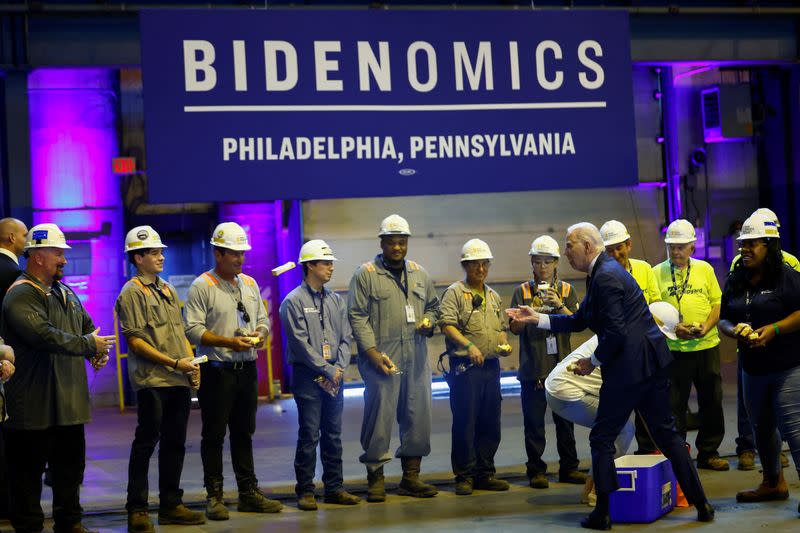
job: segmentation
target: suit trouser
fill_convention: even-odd
[[[430,455],[431,409],[431,372],[427,357],[409,357],[393,361],[403,373],[388,376],[376,370],[365,356],[359,356],[358,361],[359,370],[365,383],[364,400],[365,405],[361,433],[361,444],[364,452],[359,458],[371,471],[391,461],[390,444],[393,422],[396,418],[399,425],[400,445],[396,452],[395,457],[420,457]]]
[[[521,399],[523,415],[525,445],[527,458],[526,467],[526,474],[530,478],[537,474],[545,474],[548,466],[541,458],[545,450],[546,443],[545,436],[545,413],[548,404],[546,398],[544,388],[537,388],[537,382],[532,380],[522,380],[521,385]],[[576,470],[579,466],[574,435],[574,426],[572,422],[560,416],[552,410],[552,416],[556,431],[556,444],[559,457],[559,472],[564,473]]]
[[[708,349],[691,352],[672,352],[674,360],[670,366],[670,377],[672,382],[671,395],[671,404],[678,431],[685,441],[687,430],[686,416],[692,383],[695,387],[697,392],[698,410],[701,424],[695,441],[698,461],[703,461],[718,455],[718,449],[724,437],[724,415],[722,405],[722,391],[720,367],[720,355],[719,346]]]
[[[313,380],[320,374],[301,364],[293,364],[293,385],[292,390],[298,411],[298,435],[294,463],[296,478],[295,492],[299,496],[308,493],[313,493],[315,488],[314,479],[317,461],[316,449],[319,443],[323,474],[322,479],[326,494],[333,494],[342,490],[343,472],[341,432],[343,405],[343,387],[334,398]]]
[[[82,511],[80,504],[80,487],[85,465],[85,448],[84,425],[55,426],[42,430],[22,430],[5,428],[6,451],[13,460],[8,461],[10,490],[11,522],[16,532],[34,532],[43,530],[44,514],[41,506],[42,476],[45,470],[45,465],[49,465],[52,477],[54,532],[64,531],[81,521]]]
[[[8,518],[10,510],[9,501],[9,492],[8,475],[6,458],[5,445],[2,433],[2,422],[0,422],[0,518]],[[0,409],[0,416],[2,416],[2,412]]]
[[[182,503],[183,492],[180,488],[180,480],[184,462],[186,434],[191,403],[190,389],[185,386],[143,388],[137,391],[137,415],[138,421],[133,442],[131,448],[128,471],[128,481],[126,509],[130,512],[137,511],[147,511],[149,490],[148,477],[150,461],[156,445],[159,445],[158,467],[160,508],[164,510],[173,509]]]
[[[472,366],[459,375],[451,373],[448,379],[450,390],[450,405],[453,418],[451,432],[451,465],[457,480],[492,477],[495,473],[494,457],[499,446],[501,438],[501,411],[500,366],[497,358],[485,360],[483,366]],[[454,369],[459,363],[469,362],[469,358],[457,357],[450,357],[450,368]]]
[[[656,443],[663,453],[670,461],[675,475],[689,502],[693,504],[704,502],[706,498],[695,467],[686,448],[685,443],[675,428],[674,421],[670,407],[670,385],[666,369],[662,369],[659,373],[638,384],[615,387],[606,379],[601,388],[597,417],[590,433],[590,444],[592,456],[595,485],[599,494],[609,493],[618,489],[618,484],[614,460],[616,439],[634,409],[638,410],[650,429]]]
[[[257,403],[257,372],[255,362],[245,362],[241,368],[217,367],[210,362],[204,366],[201,385],[198,394],[201,411],[202,426],[201,439],[201,455],[203,466],[205,487],[210,490],[214,483],[223,483],[223,445],[227,428],[230,433],[230,450],[233,468],[238,487],[240,492],[256,487],[257,483],[254,467],[252,437],[255,431]]]

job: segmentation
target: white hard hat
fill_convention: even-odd
[[[752,214],[758,214],[764,216],[768,220],[773,221],[778,229],[781,226],[778,218],[775,212],[770,209],[766,208],[759,208]]]
[[[737,238],[738,241],[763,238],[780,238],[779,232],[777,228],[777,224],[772,220],[762,214],[754,213],[744,222],[740,234]]]
[[[546,234],[535,239],[532,243],[529,255],[534,256],[549,256],[559,258],[560,254],[559,246],[556,240]]]
[[[625,242],[631,238],[629,233],[625,225],[618,221],[614,220],[610,220],[603,224],[600,230],[601,237],[602,237],[604,246],[610,246]]]
[[[683,244],[692,243],[697,240],[696,236],[695,229],[691,223],[684,219],[677,219],[668,226],[666,235],[664,242],[668,244]]]
[[[36,225],[30,229],[26,237],[24,249],[27,250],[35,248],[40,248],[51,247],[65,249],[72,248],[66,244],[66,240],[64,235],[57,225],[49,223],[45,223]]]
[[[379,236],[394,235],[400,235],[411,236],[409,224],[404,218],[396,214],[391,214],[381,222]]]
[[[332,250],[324,240],[315,239],[307,242],[301,247],[299,255],[298,263],[303,263],[313,261],[334,261],[338,260],[334,256]]]
[[[671,304],[664,301],[658,301],[650,304],[649,308],[661,332],[671,340],[675,340],[678,338],[675,332],[677,326],[680,321],[680,312]]]
[[[235,222],[225,222],[217,225],[212,235],[210,243],[217,247],[224,248],[236,251],[248,251],[252,249],[248,242],[247,236],[243,228]]]
[[[128,252],[139,249],[168,248],[163,244],[159,235],[152,227],[148,225],[134,227],[128,232],[125,239],[125,245],[124,252]]]
[[[463,244],[461,255],[461,261],[484,260],[493,259],[491,251],[487,243],[479,239],[472,239]]]

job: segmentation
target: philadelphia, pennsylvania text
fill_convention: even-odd
[[[409,136],[405,150],[398,149],[393,136],[291,137],[226,137],[222,139],[222,160],[256,161],[376,159],[396,160],[402,164],[407,152],[410,159],[436,159],[502,157],[515,157],[576,155],[572,132],[563,132],[491,133],[464,135],[443,135]]]

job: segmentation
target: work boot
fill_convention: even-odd
[[[207,505],[205,513],[208,519],[218,521],[229,520],[229,512],[225,505],[223,494],[223,482],[213,482],[206,487],[207,491]]]
[[[545,489],[549,487],[549,482],[545,474],[546,473],[535,473],[530,479],[529,483],[532,488],[541,489]]]
[[[435,496],[439,491],[433,486],[420,481],[419,477],[421,464],[421,457],[401,457],[403,475],[401,481],[398,487],[398,494],[420,498],[427,498]]]
[[[471,495],[473,492],[473,481],[471,478],[461,477],[456,477],[455,490],[456,495]]]
[[[717,471],[725,471],[729,470],[730,466],[727,460],[721,458],[717,455],[715,455],[703,460],[698,460],[697,465],[697,469],[705,469]]]
[[[318,509],[318,506],[315,497],[314,493],[306,493],[298,498],[297,506],[299,510],[308,511],[314,511]]]
[[[559,483],[563,483],[581,485],[585,484],[587,475],[577,470],[571,470],[573,471],[559,472],[559,477],[558,479]]]
[[[745,450],[738,455],[738,462],[737,469],[743,471],[750,471],[755,469],[755,452],[751,450]]]
[[[764,472],[761,484],[755,489],[738,492],[736,496],[737,502],[748,503],[768,501],[785,500],[789,497],[788,487],[781,469],[777,477],[768,475]]]
[[[342,489],[336,492],[330,493],[326,493],[324,497],[324,502],[326,503],[340,505],[357,505],[362,499]]]
[[[201,512],[192,511],[183,504],[182,503],[171,509],[165,510],[159,509],[158,516],[158,521],[159,525],[166,525],[170,524],[181,525],[196,525],[205,524],[206,520]]]
[[[238,498],[238,511],[243,512],[268,513],[277,513],[282,509],[282,505],[279,501],[266,498],[258,487],[256,482],[240,490]]]
[[[129,533],[154,533],[155,529],[147,511],[134,511],[128,513],[128,524],[127,529]]]
[[[384,474],[383,465],[372,470],[368,466],[367,471],[368,490],[367,495],[367,502],[384,502],[386,498]]]
[[[510,485],[507,481],[498,479],[493,476],[489,476],[485,477],[480,477],[475,480],[474,489],[494,491],[504,491],[509,490]]]

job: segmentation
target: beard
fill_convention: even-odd
[[[63,270],[64,269],[58,268],[57,268],[55,273],[53,276],[53,280],[55,281],[59,281],[64,277]]]

